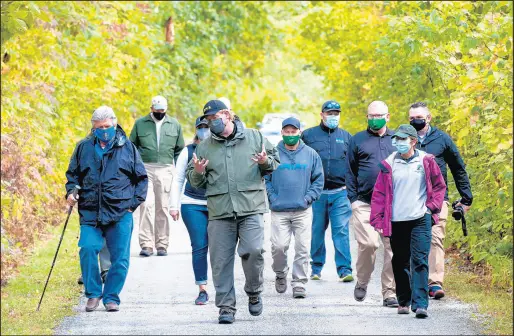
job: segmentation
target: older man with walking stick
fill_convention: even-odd
[[[127,276],[129,264],[130,244],[133,226],[132,212],[146,199],[148,178],[139,153],[136,148],[128,139],[124,131],[117,123],[117,119],[112,109],[106,106],[102,106],[93,112],[92,121],[93,133],[78,143],[73,154],[67,171],[66,196],[70,207],[77,202],[80,218],[80,262],[87,301],[86,312],[95,311],[101,299],[107,311],[118,311],[120,302],[119,296]],[[103,289],[98,264],[98,255],[103,246],[104,236],[110,254],[112,265],[107,275]],[[71,193],[76,184],[81,187],[77,200]]]

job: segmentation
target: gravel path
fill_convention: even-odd
[[[232,325],[218,325],[217,320],[218,311],[214,304],[214,288],[209,284],[210,303],[205,306],[194,306],[194,300],[197,294],[191,263],[191,252],[188,234],[182,222],[172,223],[169,256],[142,258],[138,256],[137,222],[132,239],[131,262],[128,277],[121,295],[120,312],[107,314],[102,305],[93,313],[84,312],[86,298],[78,298],[77,315],[66,318],[56,330],[56,334],[80,334],[84,335],[117,334],[182,334],[265,334],[269,335],[308,334],[389,334],[400,335],[431,334],[466,335],[479,333],[479,328],[472,315],[475,311],[473,307],[448,298],[438,301],[431,300],[429,310],[430,317],[424,320],[414,319],[414,314],[396,315],[396,309],[383,307],[380,291],[381,247],[377,259],[376,271],[368,288],[368,295],[364,302],[356,302],[353,297],[354,283],[338,283],[333,257],[333,247],[327,231],[327,264],[322,274],[323,281],[309,281],[306,300],[293,300],[289,282],[286,294],[278,294],[274,288],[274,274],[271,268],[269,233],[269,223],[267,220],[265,242],[266,255],[265,273],[265,290],[263,294],[264,310],[262,316],[254,317],[248,313],[246,295],[243,290],[244,280],[240,259],[236,258],[236,275],[237,307],[236,322]],[[351,233],[352,264],[356,261],[357,245]]]

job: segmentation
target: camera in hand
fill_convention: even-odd
[[[465,213],[463,207],[460,205],[456,205],[461,201],[454,201],[452,204],[453,211],[452,213],[452,217],[456,220],[461,220],[463,235],[467,237],[467,228],[466,221],[464,213]]]

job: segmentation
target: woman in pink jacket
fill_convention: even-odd
[[[414,312],[418,318],[426,318],[428,305],[428,260],[431,238],[431,226],[439,220],[438,216],[443,203],[446,187],[445,183],[439,168],[433,156],[422,151],[415,149],[418,139],[416,130],[410,125],[401,125],[393,136],[393,145],[399,150],[394,152],[386,159],[379,164],[381,170],[375,184],[371,202],[371,214],[370,223],[377,231],[390,238],[393,253],[392,262],[395,280],[399,314],[409,314],[409,308]]]

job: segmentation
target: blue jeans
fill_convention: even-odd
[[[207,260],[208,248],[208,213],[207,206],[190,204],[182,204],[181,209],[182,217],[188,231],[190,237],[192,249],[192,262],[195,279],[195,284],[199,285],[203,285],[207,284],[208,258]]]
[[[432,227],[430,214],[427,214],[422,217],[415,220],[396,222],[392,222],[392,234],[390,238],[391,246],[393,254],[392,260],[392,264],[396,287],[396,292],[399,305],[409,307],[414,311],[418,308],[428,308],[428,260],[431,244]]]
[[[313,274],[320,274],[325,262],[326,257],[325,240],[325,232],[331,222],[332,238],[335,250],[335,260],[337,271],[339,276],[350,274],[352,273],[350,248],[349,237],[349,222],[352,212],[346,189],[341,191],[333,194],[322,193],[320,198],[314,202],[312,207],[313,211],[311,248],[311,257],[312,259],[311,266]]]
[[[78,245],[80,248],[80,262],[85,290],[85,294],[87,298],[103,298],[104,305],[110,302],[120,303],[119,295],[124,285],[128,272],[130,253],[130,244],[133,227],[133,222],[132,213],[127,212],[118,222],[106,226],[100,225],[96,226],[84,225],[80,225],[80,237]],[[107,274],[106,280],[102,292],[102,284],[98,262],[98,255],[104,244],[104,236],[110,253],[111,266]]]

